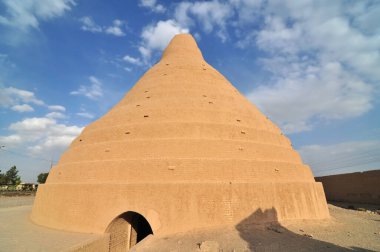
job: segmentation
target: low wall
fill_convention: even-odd
[[[322,182],[327,200],[332,201],[338,201],[354,203],[380,204],[380,170],[374,170],[372,171],[360,172],[336,175],[318,177],[314,178],[319,182]]]

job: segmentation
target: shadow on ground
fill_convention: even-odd
[[[357,203],[348,202],[332,201],[328,201],[329,204],[339,207],[352,210],[365,211],[367,210],[372,211],[380,211],[380,205],[373,204]]]
[[[248,243],[248,247],[250,251],[260,252],[263,251],[335,251],[359,251],[357,252],[373,251],[356,247],[346,248],[330,243],[314,239],[308,236],[308,234],[302,235],[297,234],[283,227],[277,220],[277,211],[273,208],[262,211],[261,208],[235,226],[239,233],[240,237]],[[271,224],[259,225],[253,223],[265,222],[269,220]],[[269,231],[271,234],[267,235]]]

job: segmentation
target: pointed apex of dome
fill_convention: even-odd
[[[166,59],[164,60],[171,59],[184,60],[189,61],[189,60],[193,61],[198,60],[202,61],[203,60],[203,56],[195,40],[191,34],[176,34],[165,49],[161,60]]]

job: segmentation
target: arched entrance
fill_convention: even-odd
[[[109,225],[106,232],[110,234],[110,247],[109,251],[115,252],[123,251],[127,251],[134,245],[139,242],[147,236],[154,233],[153,232],[148,222],[143,216],[135,212],[129,211],[120,215],[113,220]]]

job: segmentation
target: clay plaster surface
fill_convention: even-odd
[[[127,211],[134,211],[144,216],[151,225],[154,233],[166,234],[189,230],[196,228],[230,224],[235,224],[260,208],[275,208],[278,213],[278,220],[307,219],[323,219],[329,216],[322,185],[315,182],[309,167],[303,164],[299,155],[292,147],[288,138],[281,133],[280,129],[265,116],[230,84],[228,80],[204,60],[202,54],[191,35],[183,34],[174,37],[158,63],[145,73],[121,101],[104,116],[86,127],[65,152],[57,165],[51,171],[46,184],[39,187],[32,215],[33,221],[42,225],[65,230],[102,233],[115,217]],[[271,221],[270,218],[256,221]]]

